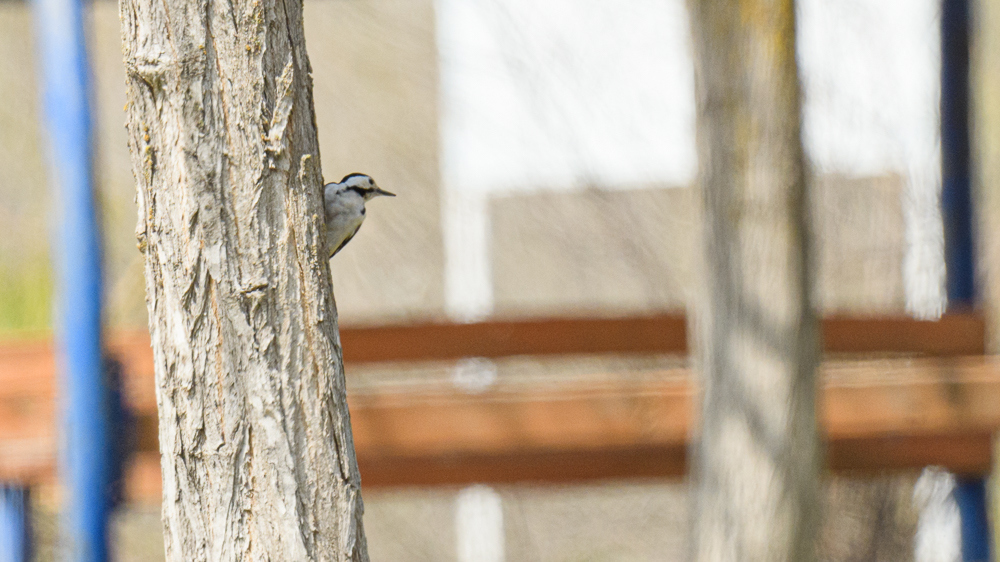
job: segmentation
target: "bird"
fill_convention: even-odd
[[[395,197],[394,193],[381,189],[369,175],[358,173],[347,174],[340,182],[327,183],[324,187],[324,201],[327,243],[331,258],[336,254],[353,238],[360,228],[366,216],[365,202],[377,196],[386,196]]]

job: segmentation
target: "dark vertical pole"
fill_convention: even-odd
[[[982,478],[965,478],[959,477],[953,495],[960,509],[961,519],[962,553],[963,560],[967,562],[987,562],[991,561],[990,552],[990,532],[987,515],[988,509],[987,501],[986,480]]]
[[[66,492],[61,542],[65,547],[64,559],[82,562],[103,562],[108,558],[107,523],[110,507],[108,492],[109,471],[108,394],[103,372],[101,345],[101,303],[102,289],[100,240],[92,182],[92,152],[89,71],[86,49],[82,0],[34,0],[34,8],[50,158],[54,208],[57,224],[53,255],[57,278],[56,323],[57,357],[60,373],[60,404],[62,411],[60,478]]]
[[[941,18],[941,43],[942,47],[941,78],[942,211],[944,228],[947,293],[949,308],[967,308],[973,306],[975,298],[971,192],[969,114],[969,0],[943,0]]]
[[[31,558],[30,506],[29,497],[29,491],[26,487],[16,486],[0,486],[0,562],[28,562]]]
[[[948,309],[967,309],[975,306],[975,276],[971,182],[971,161],[969,117],[970,99],[969,63],[970,47],[970,0],[943,0],[941,16],[941,92],[942,208],[944,231]],[[978,477],[959,477],[954,496],[960,510],[963,560],[967,562],[984,562],[990,560],[990,536],[987,515],[985,479]]]

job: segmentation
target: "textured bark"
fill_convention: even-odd
[[[693,449],[695,493],[693,559],[701,561],[806,561],[815,559],[815,536],[817,531],[819,452],[815,406],[815,374],[818,357],[818,325],[810,303],[806,185],[800,134],[800,95],[795,56],[794,6],[792,0],[689,0],[695,45],[700,179],[705,218],[704,244],[705,290],[698,318],[700,325],[698,348],[704,391],[700,435]]]
[[[308,57],[305,52],[301,0],[121,0],[120,8],[128,89],[127,126],[137,187],[139,249],[144,252],[148,310],[156,366],[166,552],[168,560],[367,560],[359,482],[348,414],[336,314],[325,251],[320,168]]]

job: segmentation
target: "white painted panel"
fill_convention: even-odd
[[[442,176],[449,188],[499,191],[596,186],[605,187],[654,183],[689,184],[695,177],[693,74],[689,49],[689,28],[683,0],[632,0],[625,4],[610,0],[437,0],[441,87]]]
[[[456,499],[455,519],[457,543],[457,557],[459,562],[503,562],[505,558],[505,540],[501,497],[492,488],[482,485],[472,485],[460,491]]]

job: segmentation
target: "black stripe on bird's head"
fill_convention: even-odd
[[[396,195],[380,188],[371,177],[366,174],[356,173],[351,173],[344,177],[340,183],[344,189],[355,191],[367,201],[377,196],[394,196]]]

